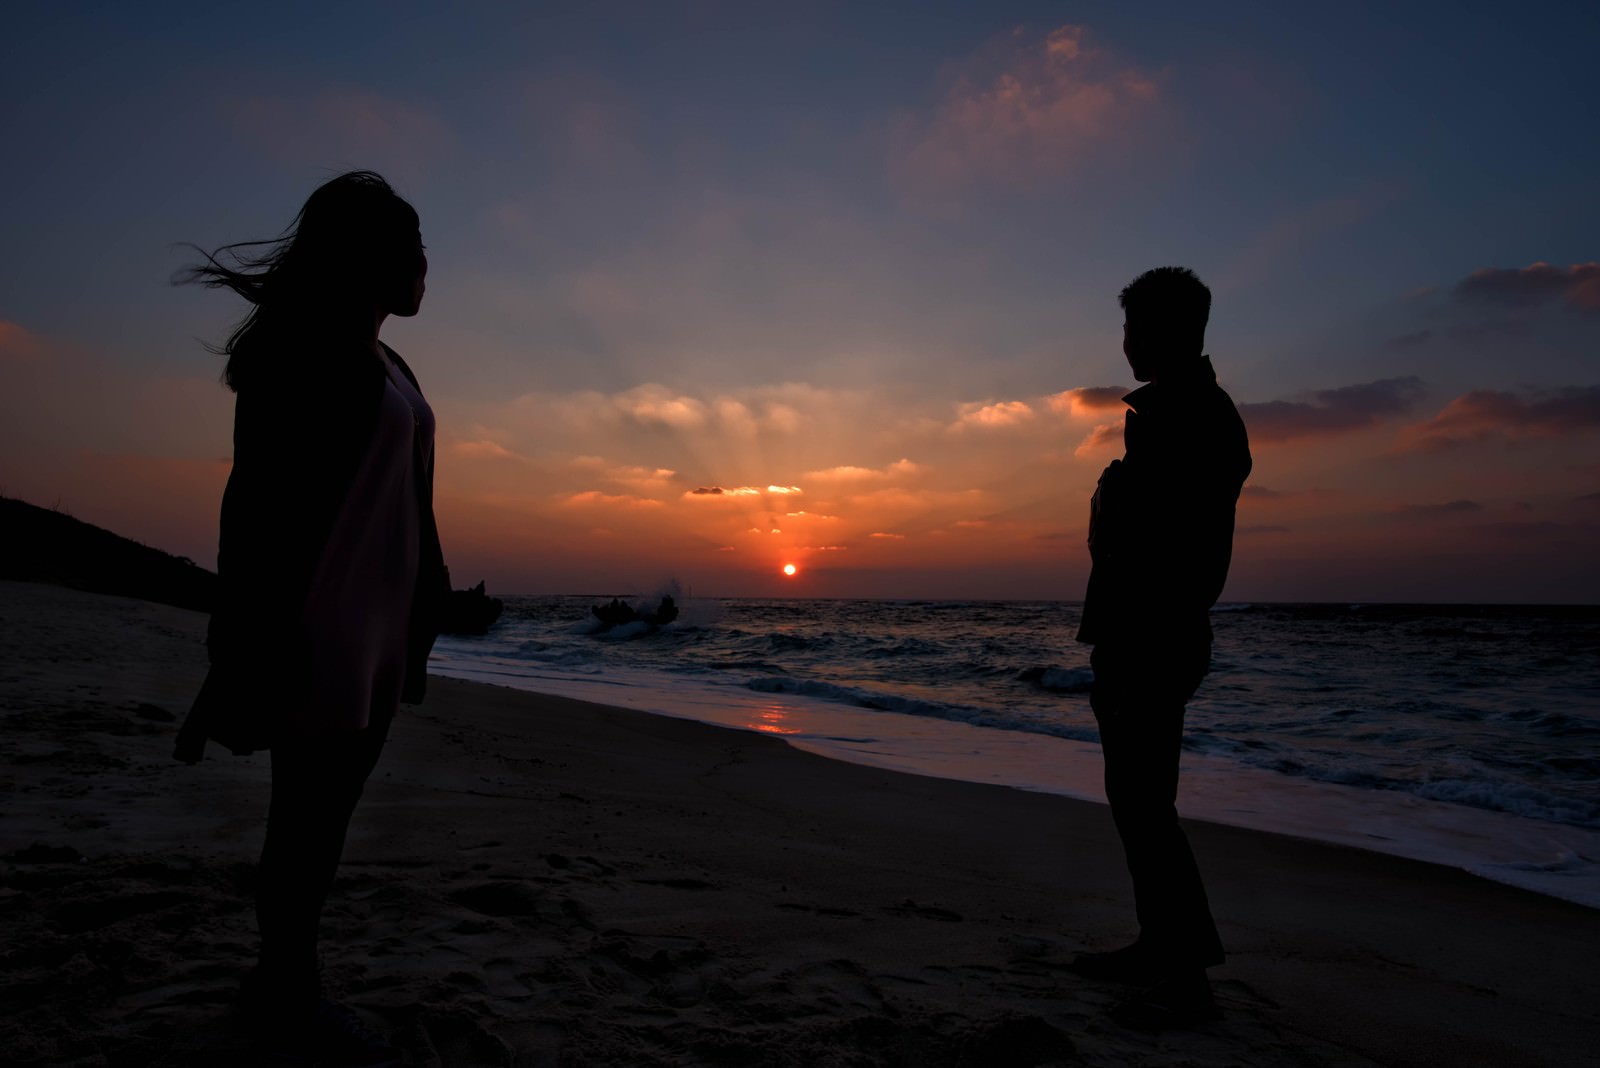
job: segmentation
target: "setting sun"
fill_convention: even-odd
[[[792,577],[797,573],[797,566],[791,563],[784,566],[782,570],[785,575]]]

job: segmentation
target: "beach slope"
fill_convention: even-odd
[[[1558,1065],[1584,1062],[1600,1029],[1594,994],[1600,913],[1427,864],[1216,825],[1190,825],[1231,961],[1213,974],[1226,1019],[1195,1032],[1151,1035],[1118,1027],[1104,1013],[1125,991],[1065,971],[1074,952],[1120,943],[1132,933],[1127,881],[1107,811],[1065,798],[887,772],[803,754],[773,737],[437,678],[423,707],[404,711],[358,813],[323,929],[326,985],[401,1042],[413,1065]],[[265,1064],[234,1029],[230,1003],[254,944],[250,892],[267,797],[267,756],[236,758],[216,748],[194,768],[171,762],[172,735],[204,672],[204,616],[183,609],[35,584],[0,583],[0,703],[6,759],[0,795],[0,1048],[11,1065]]]

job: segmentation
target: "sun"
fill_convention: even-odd
[[[797,572],[797,566],[791,563],[786,565],[781,569],[786,576],[793,577]]]

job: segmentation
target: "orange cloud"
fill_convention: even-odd
[[[1102,449],[1122,445],[1123,425],[1114,423],[1097,425],[1075,449],[1075,455],[1080,456]]]
[[[603,467],[601,477],[613,483],[629,487],[637,491],[663,491],[670,487],[677,473],[672,469],[627,465]]]
[[[952,429],[972,428],[995,429],[1017,426],[1034,418],[1035,413],[1026,401],[998,401],[994,402],[974,402],[959,406],[957,419]]]
[[[948,190],[983,183],[1028,187],[1064,176],[1150,105],[1158,95],[1157,78],[1087,44],[1086,28],[1065,24],[1050,31],[1042,40],[1020,28],[953,71],[949,86],[931,118],[907,131],[895,162],[897,176],[914,187]]]
[[[733,487],[711,486],[703,486],[685,492],[683,496],[685,500],[713,500],[760,496],[763,492],[761,488],[752,486]]]
[[[880,468],[869,468],[851,465],[843,465],[810,472],[803,476],[806,482],[833,483],[875,481],[900,476],[907,476],[924,472],[928,468],[905,458]]]
[[[707,422],[706,406],[695,398],[673,394],[664,387],[648,383],[613,398],[619,409],[640,423],[654,423],[682,430],[699,428]]]
[[[1045,400],[1051,410],[1061,415],[1075,417],[1089,417],[1105,411],[1123,410],[1127,407],[1122,397],[1128,392],[1124,387],[1106,386],[1102,387],[1083,387],[1070,389],[1048,396]]]
[[[518,460],[523,459],[495,442],[488,440],[459,441],[450,448],[454,454],[469,459],[505,459]]]

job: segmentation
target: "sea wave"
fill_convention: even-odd
[[[744,686],[755,692],[801,696],[865,709],[941,719],[994,729],[1044,734],[1078,741],[1098,741],[1098,733],[1093,729],[1021,715],[1016,711],[1001,711],[989,708],[942,702],[818,680],[768,676],[749,679]]]

